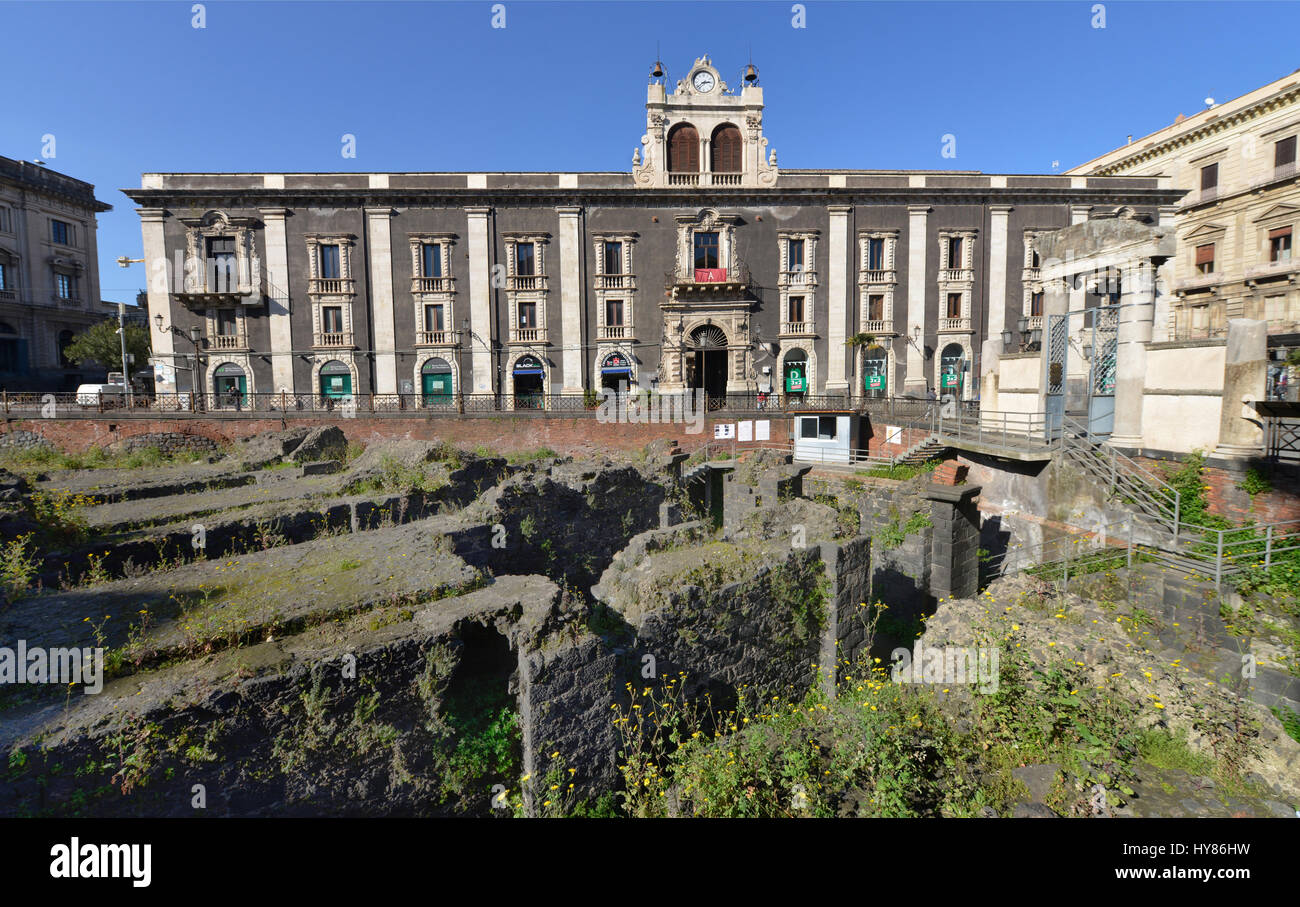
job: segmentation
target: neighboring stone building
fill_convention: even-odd
[[[94,186],[34,163],[0,157],[0,382],[9,391],[74,390],[80,382],[102,379],[103,369],[80,368],[62,353],[75,334],[106,316],[100,301],[96,237],[98,213],[112,208],[94,197]]]
[[[1225,337],[1228,318],[1266,320],[1275,357],[1271,378],[1278,376],[1284,348],[1300,346],[1300,260],[1293,247],[1300,224],[1300,172],[1296,168],[1297,136],[1300,132],[1300,69],[1291,74],[1226,103],[1216,104],[1186,118],[1180,113],[1173,124],[1068,171],[1079,176],[1163,176],[1186,193],[1176,211],[1177,249],[1172,272],[1174,298],[1168,310],[1157,314],[1155,341],[1190,340]]]
[[[763,132],[764,96],[752,67],[734,90],[707,57],[701,57],[670,90],[657,63],[647,93],[645,133],[633,155],[631,173],[149,173],[127,195],[140,205],[152,320],[159,391],[199,389],[231,401],[240,394],[279,392],[345,397],[353,393],[413,394],[410,405],[442,405],[458,394],[500,394],[514,405],[536,405],[540,394],[574,394],[623,381],[667,391],[699,387],[709,393],[846,394],[952,393],[975,397],[981,342],[1026,318],[1042,320],[1032,235],[1125,209],[1157,221],[1181,195],[1158,178],[988,175],[971,171],[781,170]]]

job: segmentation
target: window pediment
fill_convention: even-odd
[[[1288,221],[1296,219],[1300,214],[1300,207],[1284,204],[1277,204],[1265,211],[1253,220],[1254,223],[1266,223],[1276,221]]]

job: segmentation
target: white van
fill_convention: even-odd
[[[96,407],[100,404],[101,400],[106,407],[120,407],[125,405],[125,386],[121,384],[82,384],[76,389],[76,403],[82,407]]]

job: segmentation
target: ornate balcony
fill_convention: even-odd
[[[309,278],[308,285],[308,293],[314,295],[355,295],[355,280],[351,278]]]
[[[511,291],[538,291],[546,289],[546,277],[543,275],[517,275],[508,277],[508,284],[507,289]]]
[[[884,335],[891,335],[896,333],[891,319],[871,319],[863,322],[863,332],[877,336]]]
[[[621,340],[630,339],[632,335],[631,327],[626,325],[603,325],[598,328],[598,339],[603,340]]]
[[[601,289],[630,289],[634,288],[634,279],[632,274],[603,274],[597,276],[597,287]]]
[[[412,293],[448,293],[453,292],[453,277],[413,277],[412,282]]]
[[[940,333],[959,333],[971,331],[971,319],[967,317],[945,317],[939,319],[939,324],[938,329]]]
[[[546,328],[539,328],[522,327],[511,329],[510,343],[526,343],[533,344],[546,342]]]
[[[240,334],[219,334],[208,337],[210,348],[216,350],[240,350],[248,348],[246,337]]]
[[[668,175],[670,186],[698,186],[700,183],[700,173],[674,173],[670,172]]]
[[[973,269],[959,268],[940,269],[939,276],[940,281],[951,283],[973,282]]]
[[[814,287],[817,283],[815,272],[805,270],[800,270],[798,271],[784,271],[780,273],[779,278],[780,285],[791,287]]]
[[[416,346],[453,346],[459,343],[458,332],[447,330],[421,330],[417,332]]]
[[[313,346],[320,348],[348,348],[353,347],[353,334],[349,331],[341,332],[326,332],[314,334]]]
[[[802,321],[800,322],[783,322],[780,333],[784,336],[793,336],[812,335],[814,332],[813,323],[809,321]]]
[[[866,269],[861,272],[861,278],[860,283],[867,284],[892,284],[896,283],[896,271],[893,269]]]

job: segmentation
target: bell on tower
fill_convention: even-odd
[[[748,85],[756,85],[758,81],[758,71],[751,61],[747,66],[742,80]]]
[[[663,63],[657,60],[653,66],[650,74],[652,79],[661,79],[665,76],[665,71]]]

